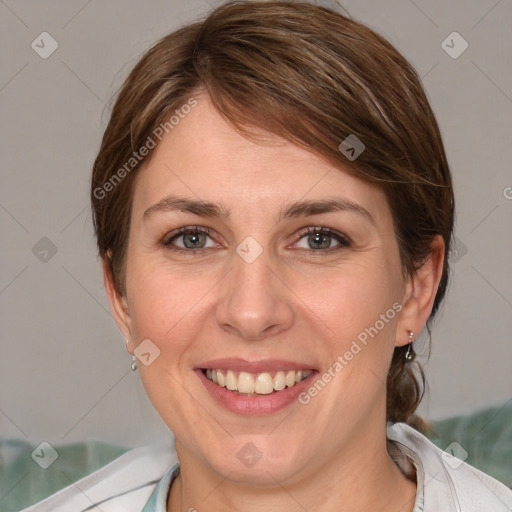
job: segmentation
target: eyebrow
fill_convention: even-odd
[[[295,202],[285,206],[281,211],[279,219],[303,217],[340,211],[347,211],[357,213],[361,215],[374,224],[375,222],[370,212],[360,205],[345,198],[330,198],[332,199],[301,201]],[[144,221],[158,212],[171,212],[176,211],[187,212],[206,217],[229,218],[230,214],[230,210],[222,205],[206,201],[170,195],[164,198],[148,208],[143,214],[142,219]]]
[[[347,211],[357,213],[361,215],[374,224],[375,223],[373,218],[369,211],[362,206],[345,198],[331,198],[333,199],[306,201],[302,201],[290,204],[284,210],[280,218],[292,218],[315,215],[325,213],[330,213],[340,211]]]
[[[178,211],[187,212],[206,217],[224,217],[228,218],[230,214],[229,210],[219,205],[210,202],[183,197],[171,196],[167,196],[150,207],[143,213],[142,220],[146,220],[158,212],[167,212]]]

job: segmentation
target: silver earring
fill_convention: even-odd
[[[405,356],[405,359],[408,361],[412,360],[414,355],[412,347],[413,340],[412,339],[414,335],[414,333],[413,331],[409,331],[409,335],[408,346]]]
[[[132,355],[131,370],[133,371],[137,371],[138,367],[137,361],[136,357]],[[129,340],[125,338],[125,343],[127,351],[128,350],[128,346]]]

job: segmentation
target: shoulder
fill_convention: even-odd
[[[99,470],[72,484],[44,500],[22,511],[23,512],[94,512],[123,512],[140,511],[144,506],[163,475],[174,465],[178,462],[176,455],[171,448],[163,446],[156,446],[133,449]]]
[[[503,484],[450,454],[440,449],[424,436],[403,422],[388,426],[387,433],[388,439],[397,443],[404,452],[410,451],[415,455],[414,459],[422,465],[425,512],[441,510],[448,512],[456,511],[471,512],[491,511],[496,512],[510,512],[512,508],[512,491]]]

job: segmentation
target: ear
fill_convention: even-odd
[[[133,355],[135,347],[133,343],[132,328],[132,324],[126,295],[120,295],[116,288],[109,263],[106,259],[103,259],[103,275],[105,287],[111,310],[112,310],[116,323],[127,343],[127,351]]]
[[[415,340],[425,325],[431,313],[435,298],[442,275],[445,249],[445,245],[444,240],[441,235],[436,235],[431,244],[431,250],[429,255],[418,270],[407,280],[402,301],[402,308],[397,325],[397,337],[395,345],[400,346],[406,345],[409,341],[409,332],[413,331],[414,334],[412,339]]]

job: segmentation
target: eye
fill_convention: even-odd
[[[320,227],[309,227],[302,231],[298,242],[296,242],[295,247],[302,249],[324,252],[331,249],[334,250],[344,247],[349,247],[351,244],[350,240],[344,235],[328,228]]]
[[[351,245],[350,239],[344,235],[328,228],[320,227],[308,227],[300,232],[299,239],[293,246],[300,249],[311,250],[318,252],[326,252],[343,248]],[[193,227],[185,227],[171,233],[162,242],[165,247],[174,251],[191,252],[220,246],[213,241],[210,235],[210,229],[197,226]]]
[[[171,233],[163,242],[163,245],[173,250],[193,250],[204,249],[218,246],[211,238],[209,229],[200,227],[186,227],[180,229],[176,232]]]

